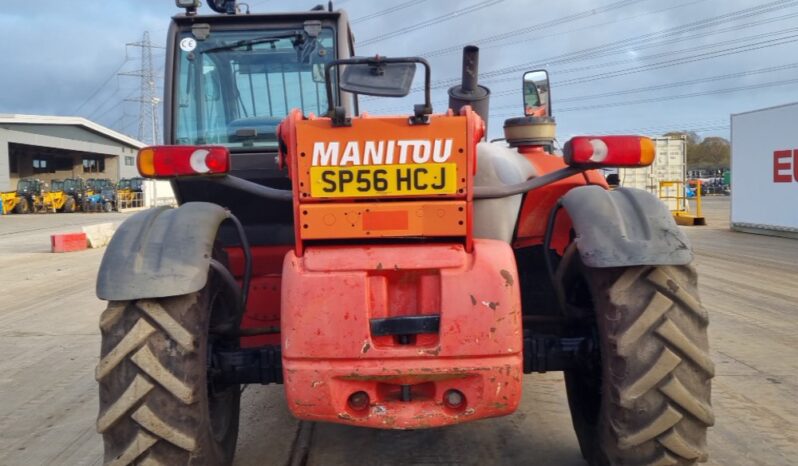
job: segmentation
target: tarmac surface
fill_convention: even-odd
[[[105,305],[94,297],[94,282],[103,249],[63,254],[49,254],[49,234],[80,230],[80,225],[123,220],[125,214],[50,214],[0,217],[0,352],[0,465],[102,464],[102,442],[94,427],[98,406],[94,369],[99,353],[98,317]],[[732,232],[728,230],[729,198],[706,198],[704,207],[709,226],[685,228],[695,247],[701,297],[710,314],[710,343],[716,368],[712,400],[717,421],[708,435],[711,465],[793,465],[798,452],[798,240]],[[561,374],[526,375],[521,408],[511,416],[440,429],[404,432],[371,430],[339,425],[298,422],[289,415],[280,386],[249,386],[244,390],[236,465],[474,465],[583,465],[571,423]]]

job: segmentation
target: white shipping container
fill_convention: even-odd
[[[664,196],[663,200],[670,210],[685,210],[684,199],[677,203],[676,197],[678,193],[683,198],[685,194],[677,192],[683,188],[686,178],[686,140],[682,137],[660,137],[653,138],[656,148],[654,163],[650,167],[634,168],[625,168],[619,169],[620,185],[626,187],[631,187],[645,190],[657,196]],[[660,193],[660,185],[661,181],[677,181],[683,184],[664,188]]]
[[[784,105],[731,115],[732,160],[731,171],[731,228],[738,230],[798,237],[798,102]]]
[[[144,196],[144,206],[147,208],[165,205],[170,206],[176,206],[177,204],[175,196],[170,182],[165,180],[145,180],[142,185]]]

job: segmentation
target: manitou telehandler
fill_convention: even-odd
[[[16,198],[14,212],[19,214],[36,213],[44,208],[42,193],[45,187],[45,183],[39,179],[33,178],[23,178],[17,182]]]
[[[68,178],[64,180],[63,191],[73,199],[74,205],[68,205],[65,211],[70,212],[74,212],[81,208],[83,203],[84,198],[86,195],[86,188],[85,181],[81,178]]]
[[[485,143],[489,90],[477,84],[477,47],[464,49],[463,83],[449,90],[449,108],[437,113],[431,108],[430,67],[422,58],[355,57],[346,13],[318,7],[301,13],[241,14],[232,0],[206,1],[219,15],[197,15],[198,1],[176,0],[187,12],[173,18],[168,34],[164,109],[166,145],[141,149],[136,162],[143,177],[172,180],[179,208],[156,207],[133,215],[119,227],[104,256],[97,281],[97,295],[109,304],[101,317],[100,408],[97,427],[104,437],[105,461],[111,464],[231,464],[236,445],[242,384],[283,384],[289,410],[299,419],[384,429],[426,429],[512,414],[521,401],[523,374],[563,370],[573,422],[584,458],[592,465],[691,464],[706,460],[706,430],[713,422],[709,390],[714,368],[707,351],[707,313],[699,301],[689,242],[664,205],[645,191],[621,188],[610,191],[596,168],[646,166],[654,161],[653,141],[639,136],[581,136],[566,142],[563,157],[551,155],[554,127],[548,78],[544,70],[526,74],[536,91],[533,114],[504,121],[505,142]],[[358,115],[358,95],[396,97],[408,95],[417,67],[423,69],[424,101],[401,116]]]
[[[46,188],[42,193],[42,197],[43,211],[48,212],[63,212],[72,213],[76,211],[77,205],[74,198],[66,192],[65,185],[66,182],[61,180],[51,180]]]

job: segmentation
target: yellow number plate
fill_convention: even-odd
[[[457,192],[457,163],[432,163],[428,164],[373,165],[334,167],[322,167],[316,166],[310,168],[311,196],[315,198],[348,197],[369,197],[415,195],[453,194]]]

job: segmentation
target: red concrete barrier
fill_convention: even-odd
[[[85,233],[66,233],[64,234],[57,234],[51,235],[51,252],[57,253],[83,250],[87,249],[87,238]]]

